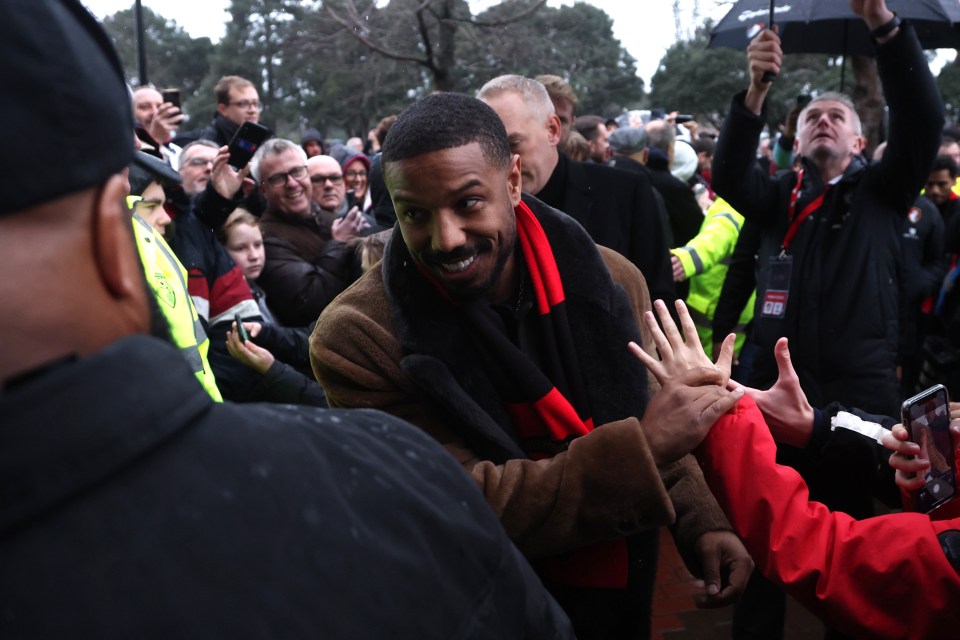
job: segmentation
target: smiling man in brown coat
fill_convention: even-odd
[[[626,350],[627,341],[640,339],[639,322],[650,301],[642,275],[625,257],[596,246],[576,221],[532,199],[530,207],[520,201],[520,160],[510,153],[505,129],[494,111],[476,99],[454,94],[438,94],[424,99],[399,117],[383,146],[385,175],[399,221],[381,264],[336,299],[321,316],[311,341],[313,367],[332,405],[379,408],[417,424],[439,441],[470,471],[512,539],[534,563],[545,583],[569,614],[579,638],[648,638],[650,602],[657,557],[657,527],[670,523],[690,567],[707,579],[706,605],[726,604],[741,590],[752,563],[716,506],[680,434],[706,429],[740,397],[720,387],[716,372],[697,371],[686,383],[666,387],[648,399],[646,373]]]

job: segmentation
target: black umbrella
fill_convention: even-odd
[[[848,2],[841,0],[778,0],[774,12],[784,53],[821,53],[835,55],[873,55],[873,41],[863,20],[851,11]],[[922,46],[926,49],[945,48],[960,48],[960,31],[954,25],[960,22],[960,3],[956,0],[888,0],[887,6],[901,18],[909,20],[915,27]],[[745,49],[753,37],[769,24],[771,0],[739,0],[711,31],[709,47],[722,47]]]

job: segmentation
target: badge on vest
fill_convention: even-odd
[[[761,308],[761,317],[783,319],[786,313],[792,269],[793,258],[789,255],[781,255],[772,258],[768,266],[768,273],[767,284]]]

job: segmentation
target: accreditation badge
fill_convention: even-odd
[[[793,262],[793,257],[789,255],[780,255],[771,259],[768,268],[768,278],[761,308],[761,317],[783,319],[786,313]]]

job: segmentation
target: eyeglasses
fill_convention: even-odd
[[[193,168],[202,167],[208,165],[213,165],[214,161],[213,159],[191,158],[185,162],[185,165]]]
[[[285,185],[289,177],[295,180],[299,180],[303,178],[307,175],[307,168],[304,164],[303,166],[294,167],[294,168],[286,172],[274,174],[262,181],[274,187],[279,187]]]
[[[327,175],[317,174],[310,177],[311,182],[315,184],[322,184],[329,181],[335,185],[341,184],[344,180],[344,176],[340,174],[333,174]]]
[[[349,170],[344,173],[344,177],[351,178],[356,178],[367,177],[368,174],[367,171],[361,170]]]
[[[261,111],[263,107],[261,105],[259,101],[242,100],[240,101],[232,101],[228,103],[230,106],[234,106],[238,107],[242,110],[246,111],[251,110]]]

